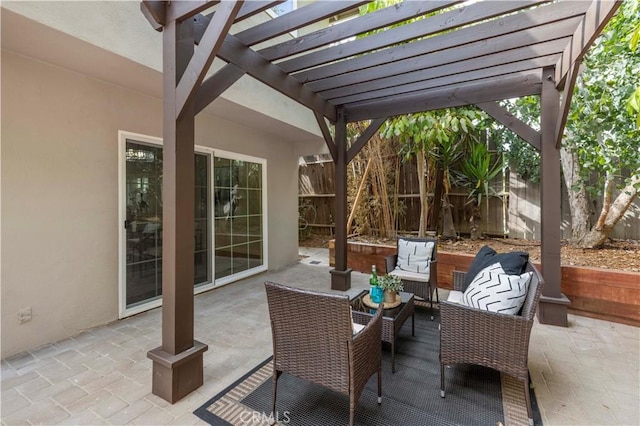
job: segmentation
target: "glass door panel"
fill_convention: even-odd
[[[215,198],[214,202],[215,246],[215,275],[216,279],[239,273],[263,265],[263,237],[262,184],[262,164],[239,160],[235,160],[215,156],[214,161],[214,188]]]
[[[161,293],[162,255],[162,147],[153,146],[127,141],[126,146],[126,182],[125,186],[126,210],[126,301],[127,307],[152,299],[159,297]]]
[[[146,144],[126,140],[126,176],[125,180],[126,212],[126,268],[125,303],[128,308],[159,298],[162,293],[162,146]],[[209,156],[204,154],[195,154],[194,238],[194,285],[212,282],[210,240],[210,187]]]

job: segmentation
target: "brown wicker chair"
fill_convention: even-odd
[[[529,423],[533,425],[529,386],[528,363],[528,352],[531,329],[544,281],[539,272],[530,261],[525,269],[534,273],[529,286],[524,305],[519,315],[508,315],[481,310],[445,301],[440,302],[441,322],[440,346],[441,380],[441,396],[445,397],[445,365],[462,363],[486,366],[507,374],[523,382]],[[453,282],[454,290],[463,291],[465,272],[454,271]]]
[[[356,404],[368,380],[375,372],[378,376],[378,403],[381,403],[381,346],[382,312],[381,308],[363,330],[354,335],[352,329],[352,323],[349,296],[343,295],[322,293],[294,288],[266,281],[265,286],[267,294],[273,341],[273,402],[272,409],[275,414],[278,377],[284,372],[350,396],[350,411],[349,424],[353,425]]]
[[[420,281],[406,279],[402,279],[405,292],[408,292],[420,297],[425,300],[428,300],[430,304],[431,320],[434,320],[433,311],[433,293],[435,293],[437,302],[439,303],[438,297],[437,278],[437,246],[438,242],[436,238],[412,238],[402,237],[403,240],[419,242],[433,242],[434,244],[430,265],[430,271],[428,279]],[[397,254],[385,257],[386,267],[386,273],[388,274],[396,268],[398,255]]]

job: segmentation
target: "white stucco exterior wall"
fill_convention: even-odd
[[[136,62],[157,71],[162,71],[162,34],[155,31],[140,11],[140,0],[127,0],[125,1],[2,1],[2,7],[13,12]],[[275,119],[319,136],[320,132],[314,117],[310,110],[303,108],[296,102],[252,78],[245,75],[221,96],[226,99],[247,108],[256,110]],[[232,33],[247,26],[268,18],[266,12],[240,23],[232,28]],[[217,59],[212,69],[218,69],[223,63]]]
[[[118,131],[122,130],[161,137],[163,100],[10,52],[2,51],[2,141],[1,176],[2,208],[1,215],[2,251],[1,289],[2,357],[77,334],[84,329],[115,320],[118,313]],[[267,159],[269,269],[277,269],[297,261],[297,161],[296,144],[207,114],[200,114],[196,122],[196,144],[261,157]],[[31,306],[33,320],[18,325],[17,310]]]

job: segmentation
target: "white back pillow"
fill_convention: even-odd
[[[430,263],[434,247],[434,242],[431,241],[427,242],[408,241],[403,239],[398,239],[398,254],[397,267],[406,271],[418,273],[424,273],[429,271]]]

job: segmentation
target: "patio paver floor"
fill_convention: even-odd
[[[93,329],[73,337],[4,359],[1,363],[1,421],[3,425],[40,424],[128,424],[149,425],[172,424],[189,425],[202,423],[192,412],[204,402],[222,390],[271,354],[271,335],[263,283],[266,280],[329,291],[328,250],[300,248],[301,262],[285,270],[258,275],[198,296],[195,300],[195,338],[210,345],[204,357],[204,385],[182,400],[173,405],[151,394],[151,361],[146,358],[146,352],[160,345],[160,308]],[[640,424],[640,328],[571,315],[570,328],[565,328],[535,324],[531,337],[529,366],[544,425],[561,425]],[[353,272],[351,294],[368,287],[368,276]]]

